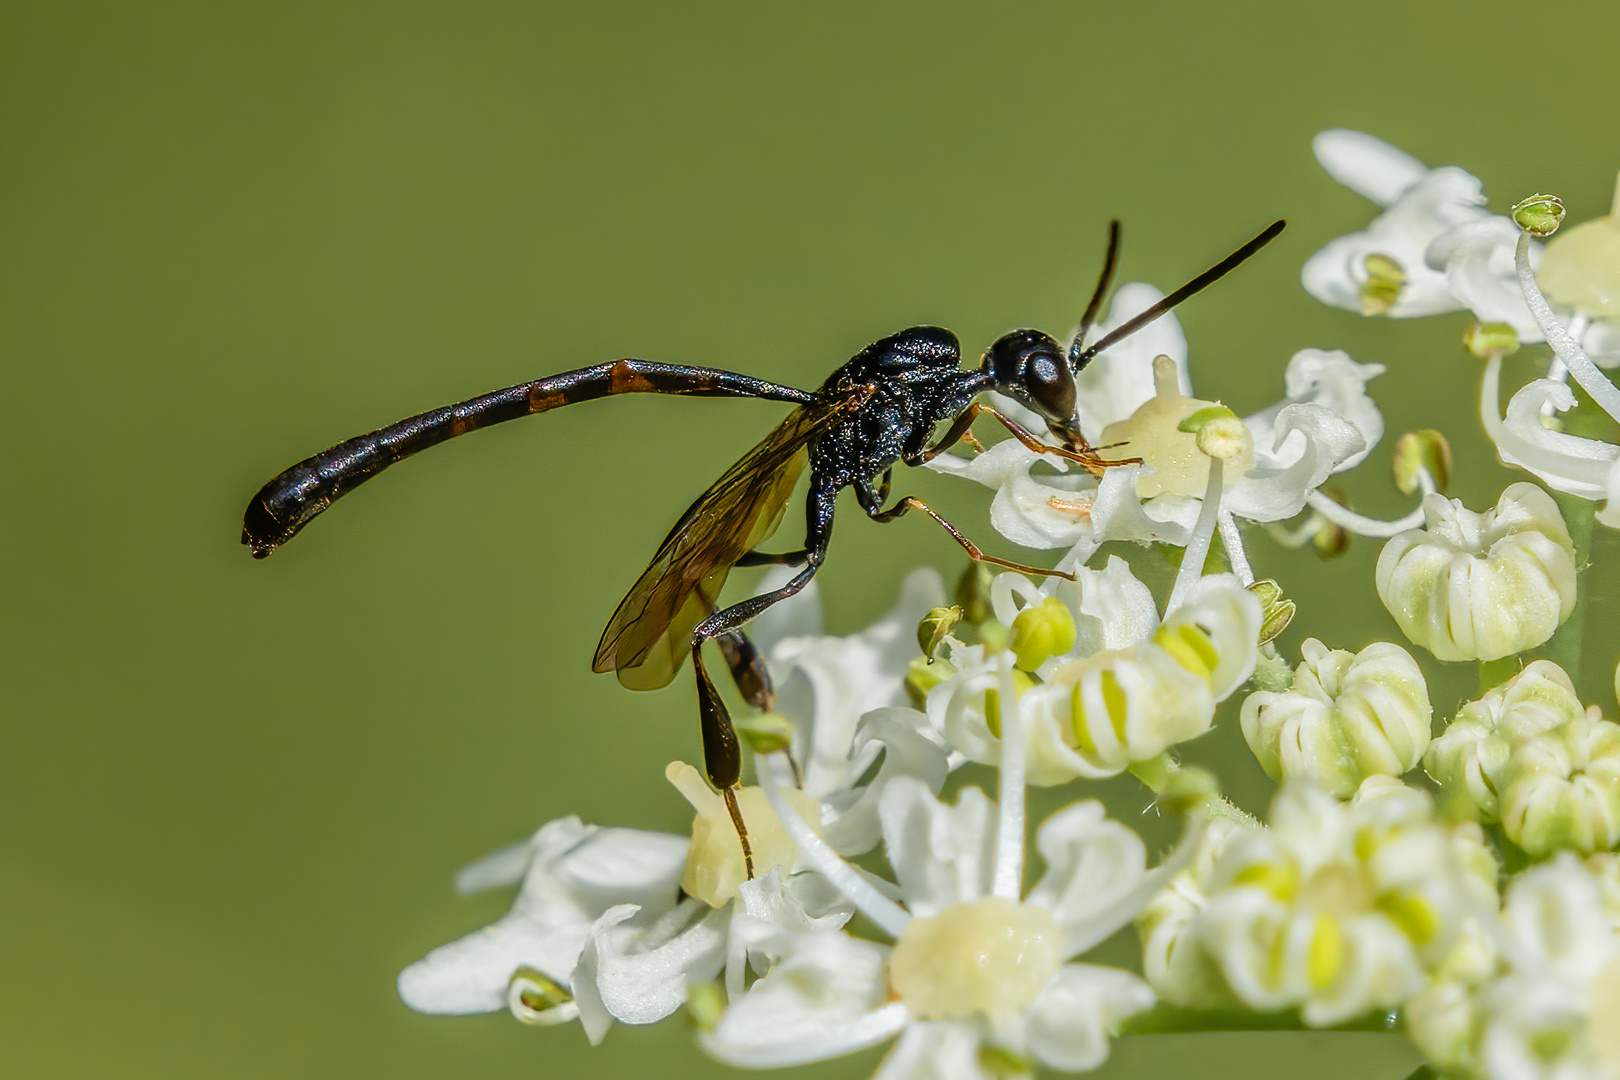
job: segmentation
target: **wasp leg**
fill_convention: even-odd
[[[735,796],[741,773],[741,749],[727,709],[707,672],[702,657],[703,643],[735,632],[767,608],[800,592],[812,579],[825,558],[830,536],[836,491],[825,487],[812,489],[806,503],[807,527],[805,567],[781,587],[715,612],[694,628],[691,641],[692,656],[696,673],[706,773],[711,784],[723,794],[742,848],[747,876],[754,877],[752,850]]]
[[[752,641],[739,629],[717,635],[716,640],[738,690],[748,704],[762,711],[774,711],[775,703],[774,686],[763,658]]]
[[[878,493],[862,485],[857,485],[858,500],[868,515],[875,521],[886,523],[896,519],[913,509],[922,511],[942,527],[967,553],[972,560],[1038,576],[1054,576],[1076,581],[1074,574],[1054,569],[1033,567],[986,554],[947,520],[925,503],[913,496],[904,497],[888,510],[880,510],[881,501],[874,498]]]
[[[794,552],[778,553],[770,553],[755,551],[744,554],[734,565],[740,567],[747,567],[765,565],[796,565],[804,563],[808,556],[808,550],[802,549]]]
[[[734,630],[717,636],[716,641],[740,694],[749,705],[763,712],[776,712],[776,699],[773,681],[763,657],[751,639],[740,630]],[[790,744],[781,749],[787,757],[795,788],[803,788],[803,776]]]

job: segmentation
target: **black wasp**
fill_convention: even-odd
[[[750,703],[767,708],[772,696],[764,668],[740,628],[763,610],[803,589],[825,560],[838,492],[852,486],[861,509],[874,521],[889,522],[915,508],[937,521],[974,559],[1037,574],[1059,574],[987,556],[923,501],[908,495],[885,509],[894,464],[921,465],[968,435],[974,418],[988,413],[1031,449],[1057,454],[1097,473],[1112,463],[1099,457],[1080,432],[1074,377],[1093,357],[1223,276],[1281,233],[1284,221],[1274,223],[1222,261],[1092,344],[1084,345],[1118,261],[1119,224],[1111,223],[1103,270],[1071,344],[1065,348],[1045,332],[1020,328],[995,340],[975,369],[962,369],[958,339],[948,329],[916,326],[872,343],[811,392],[713,368],[624,359],[558,374],[424,413],[341,443],[286,470],[260,489],[246,508],[242,540],[258,559],[267,556],[345,493],[406,456],[476,429],[578,402],[625,393],[763,398],[798,406],[763,441],[723,474],[680,518],[612,616],[595,651],[593,671],[613,671],[627,688],[642,690],[667,686],[690,651],[696,673],[707,779],[725,796],[752,876],[751,853],[734,794],[741,772],[741,755],[730,716],[702,661],[702,643],[716,638],[738,686]],[[716,606],[730,568],[769,563],[803,566],[784,586],[727,607]],[[804,548],[775,555],[755,550],[776,528],[805,463],[810,471]],[[1060,445],[1052,446],[976,397],[993,389],[1036,411]],[[936,442],[932,434],[941,422],[950,426]]]

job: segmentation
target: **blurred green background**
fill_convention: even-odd
[[[947,324],[973,353],[1011,325],[1070,328],[1095,273],[1108,217],[1125,220],[1124,277],[1174,286],[1280,215],[1292,226],[1264,255],[1182,310],[1199,392],[1247,412],[1276,400],[1286,357],[1313,345],[1392,365],[1373,388],[1393,433],[1438,423],[1454,439],[1461,494],[1478,509],[1507,481],[1471,417],[1476,372],[1457,347],[1463,316],[1391,325],[1320,307],[1296,283],[1305,256],[1373,214],[1315,166],[1309,138],[1323,127],[1351,126],[1483,177],[1498,209],[1535,189],[1559,192],[1577,221],[1606,211],[1617,164],[1611,3],[1346,4],[769,4],[67,3],[8,5],[0,18],[0,312],[5,384],[3,847],[0,851],[0,1073],[13,1077],[715,1075],[678,1020],[587,1046],[578,1028],[530,1031],[504,1015],[448,1020],[410,1014],[392,992],[402,965],[505,911],[507,896],[455,897],[453,869],[557,816],[673,830],[688,819],[661,766],[699,753],[690,682],[636,696],[588,670],[599,627],[678,512],[784,413],[769,403],[632,398],[569,410],[465,439],[395,469],[263,565],[237,545],[241,506],[272,473],[341,438],[475,393],[621,355],[712,364],[809,387],[866,342],[915,322]],[[1127,1040],[1108,1075],[1197,1067],[1248,1075],[1395,1076],[1411,1066],[1398,1041],[1361,1036]],[[951,542],[920,520],[879,528],[846,511],[822,585],[830,629],[848,632],[880,614],[910,565],[961,566]],[[1376,545],[1361,541],[1331,570],[1257,539],[1250,555],[1303,602],[1286,648],[1310,633],[1349,648],[1394,632],[1371,590]],[[1389,440],[1342,485],[1363,508],[1392,515],[1410,504],[1388,486]],[[903,479],[986,538],[984,492],[915,473]],[[1252,781],[1228,729],[1207,751]],[[801,1074],[868,1076],[873,1053]],[[1592,666],[1582,690],[1608,706],[1607,669]],[[1588,653],[1612,664],[1614,638],[1593,634]]]

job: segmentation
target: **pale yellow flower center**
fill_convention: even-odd
[[[1099,445],[1122,444],[1104,453],[1108,459],[1141,458],[1144,467],[1137,480],[1137,495],[1147,499],[1165,492],[1181,495],[1203,495],[1208,483],[1210,457],[1198,447],[1197,434],[1177,430],[1184,419],[1214,403],[1181,395],[1176,364],[1168,356],[1159,356],[1154,362],[1155,396],[1139,407],[1129,419],[1106,426],[1098,441]],[[1227,458],[1222,480],[1229,486],[1253,467],[1252,435],[1240,421],[1241,433],[1232,432],[1241,445],[1222,457]]]
[[[914,918],[903,931],[891,957],[890,984],[895,993],[919,1019],[960,1019],[974,1015],[1027,1009],[1061,965],[1061,934],[1055,919],[1047,909],[994,897],[948,907],[935,916]]]
[[[666,777],[696,810],[690,849],[680,884],[685,892],[716,908],[736,897],[738,886],[748,878],[740,840],[723,798],[712,790],[694,767],[677,761],[666,768]],[[748,831],[755,875],[762,878],[773,866],[791,870],[797,858],[797,847],[759,787],[749,786],[736,789],[738,805]],[[813,830],[819,831],[820,805],[816,798],[794,788],[782,793]]]

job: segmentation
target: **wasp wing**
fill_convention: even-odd
[[[593,661],[594,672],[614,671],[625,687],[643,691],[668,685],[690,651],[692,632],[716,609],[719,593],[732,566],[775,532],[808,456],[808,447],[817,437],[846,417],[870,396],[871,388],[862,386],[842,396],[799,407],[759,444],[733,465],[690,507],[666,537],[647,568],[621,602],[604,631]]]

